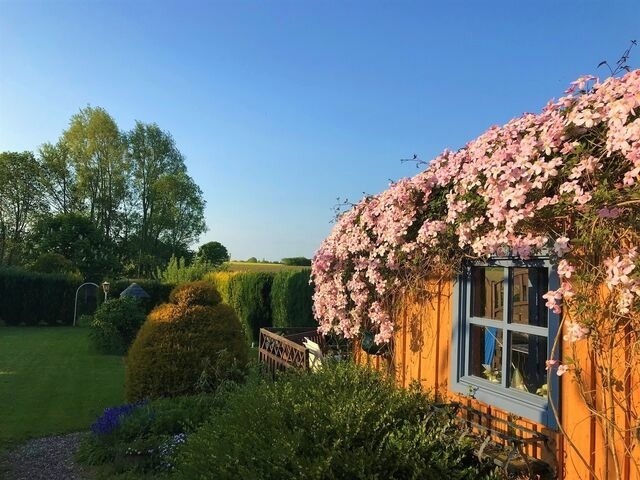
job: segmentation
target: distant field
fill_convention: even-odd
[[[259,263],[239,262],[231,261],[226,263],[223,265],[227,266],[229,271],[248,272],[269,272],[292,271],[298,271],[309,268],[311,267],[291,266],[280,264]]]

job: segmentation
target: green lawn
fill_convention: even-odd
[[[87,328],[59,327],[0,327],[0,448],[28,438],[82,430],[87,430],[95,418],[105,407],[123,403],[124,367],[122,357],[94,354],[89,351]]]
[[[299,271],[304,269],[308,269],[311,267],[293,266],[281,264],[259,263],[239,262],[231,261],[223,263],[228,269],[228,271],[251,272],[266,272],[295,271]]]

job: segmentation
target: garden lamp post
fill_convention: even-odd
[[[110,287],[110,283],[106,281],[102,283],[102,287],[104,292],[105,298],[105,303],[107,300]]]

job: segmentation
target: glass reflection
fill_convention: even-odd
[[[547,314],[547,309],[542,295],[546,292],[546,286],[548,282],[546,269],[538,268],[512,268],[511,290],[512,292],[511,321],[512,323],[533,325],[547,327],[548,323]]]
[[[474,267],[472,270],[471,295],[471,316],[491,319],[502,320],[504,307],[504,282],[503,284],[504,270],[502,267]]]
[[[511,333],[511,342],[509,356],[509,374],[510,378],[509,387],[546,397],[546,389],[547,377],[546,377],[547,341],[546,337],[516,332]]]
[[[502,329],[491,327],[486,327],[472,324],[470,327],[470,347],[469,370],[470,374],[497,383],[501,382],[503,342],[503,333]]]

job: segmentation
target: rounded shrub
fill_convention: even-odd
[[[211,283],[204,281],[196,281],[179,285],[172,290],[169,297],[169,301],[174,304],[195,305],[200,305],[207,306],[216,305],[220,303],[222,299],[220,294],[216,288],[212,287]]]
[[[126,377],[125,382],[126,396],[129,401],[136,401],[145,398],[169,397],[203,391],[215,390],[222,381],[241,379],[246,368],[248,352],[242,326],[234,310],[227,305],[218,303],[220,296],[211,284],[204,282],[196,282],[177,287],[169,297],[174,303],[163,304],[155,308],[148,316],[131,347],[126,360]]]
[[[107,301],[98,307],[90,324],[90,340],[93,346],[102,353],[115,354],[125,354],[145,319],[144,308],[140,301],[134,298],[119,298]]]

